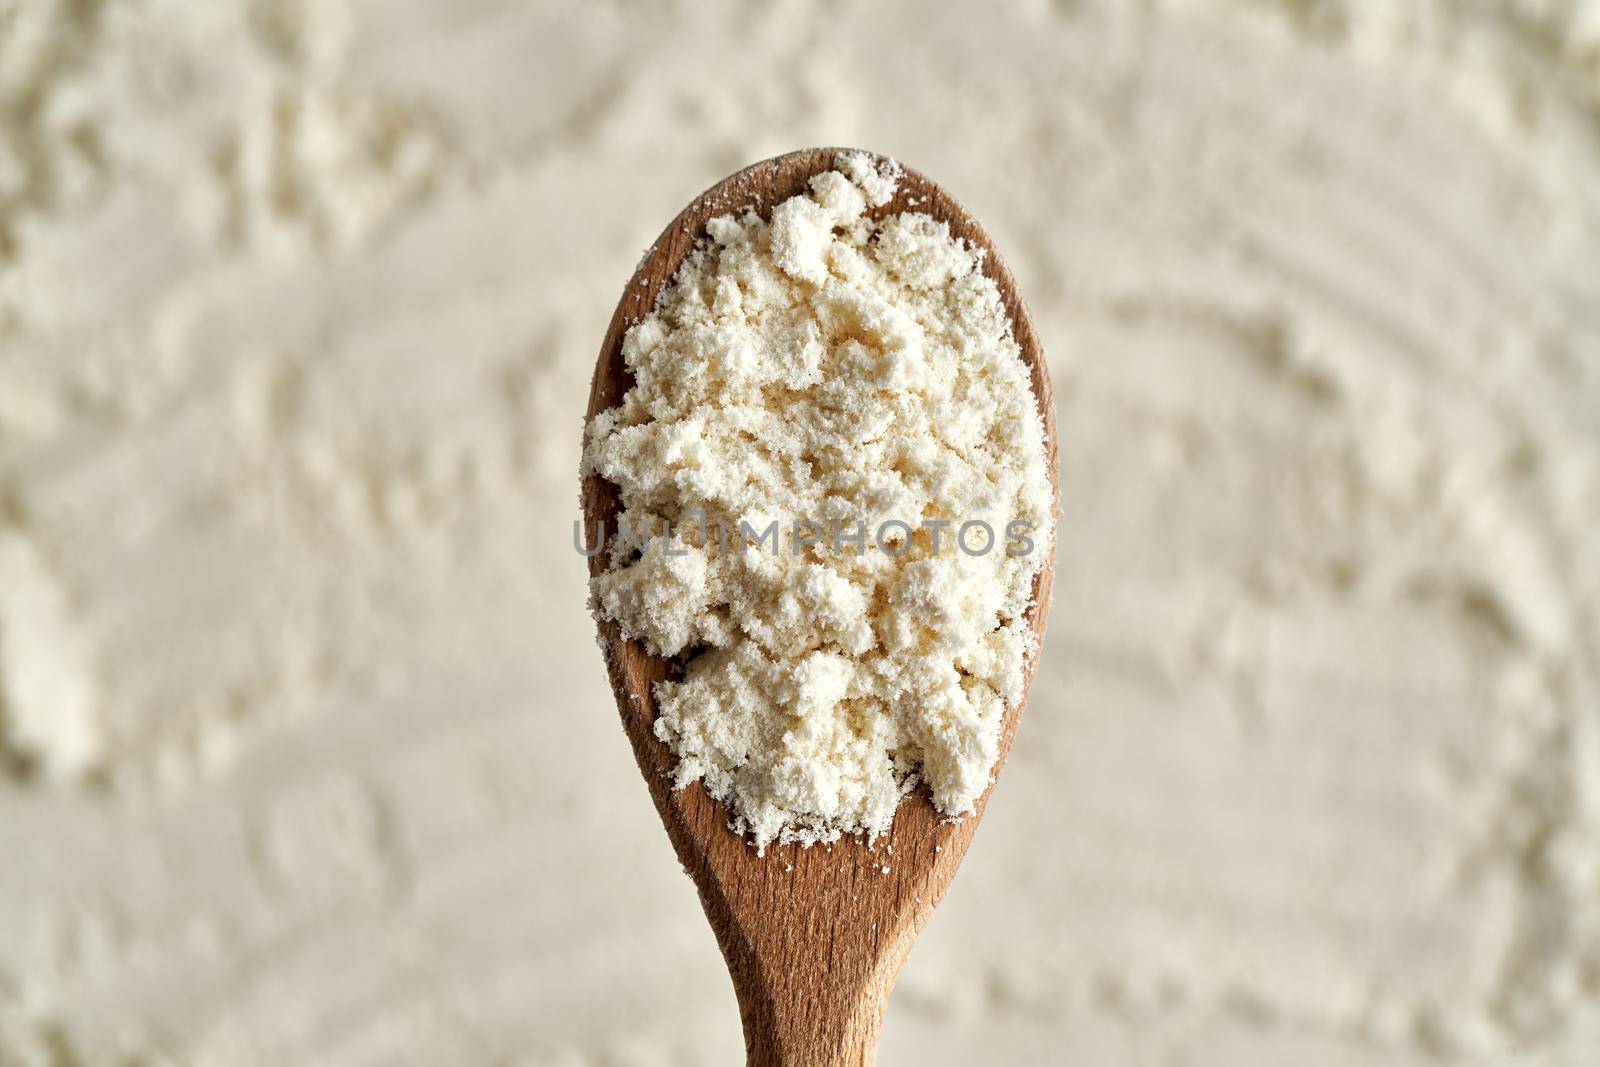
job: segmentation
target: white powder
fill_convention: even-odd
[[[103,754],[104,741],[97,721],[83,638],[74,621],[69,600],[33,544],[0,525],[0,640],[0,764],[18,764],[39,774],[45,781],[79,781],[96,769]]]
[[[655,307],[624,339],[624,356],[637,381],[619,406],[593,420],[584,463],[619,486],[627,526],[657,532],[641,554],[614,542],[609,569],[592,582],[597,609],[658,655],[688,657],[684,680],[659,685],[657,733],[678,756],[677,786],[701,779],[761,848],[774,839],[810,843],[888,829],[901,796],[924,779],[940,812],[968,814],[992,779],[1005,707],[1019,699],[1032,636],[1023,616],[1053,531],[1042,422],[1006,312],[977,255],[928,215],[906,213],[874,221],[863,214],[893,197],[898,171],[855,153],[810,181],[810,193],[777,205],[769,223],[753,213],[717,218]],[[779,542],[755,540],[776,520]]]
[[[1600,5],[1591,0],[1172,0],[853,5],[847,28],[827,5],[709,0],[624,19],[617,4],[386,2],[331,0],[105,3],[0,0],[0,997],[0,1063],[199,1067],[743,1061],[725,965],[620,743],[571,544],[579,411],[619,285],[671,206],[649,190],[699,188],[712,167],[846,132],[895,147],[960,189],[1027,275],[1031,311],[1049,339],[1073,512],[1057,533],[1058,609],[984,844],[909,962],[883,1050],[880,1067],[1036,1062],[1068,1043],[1086,1064],[1164,1063],[1180,1041],[1231,1067],[1595,1067],[1600,1036],[1600,366]],[[915,25],[916,50],[884,47]]]

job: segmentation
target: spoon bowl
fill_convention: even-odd
[[[681,790],[672,788],[673,753],[655,734],[655,682],[681,676],[681,665],[647,653],[640,643],[625,639],[614,621],[599,621],[600,641],[626,733],[677,855],[696,886],[733,980],[741,1011],[749,1065],[759,1067],[840,1067],[872,1064],[887,997],[917,934],[948,887],[971,843],[993,784],[970,815],[952,820],[936,811],[924,787],[903,798],[889,831],[871,843],[849,836],[829,846],[769,845],[764,856],[729,828],[729,812],[696,782]],[[777,204],[806,191],[811,176],[833,168],[842,149],[816,148],[779,156],[732,174],[692,201],[649,248],[624,291],[605,336],[593,379],[587,418],[618,405],[634,381],[622,358],[623,335],[647,313],[714,217],[753,209],[766,218]],[[984,253],[981,270],[998,286],[1042,416],[1054,508],[1057,491],[1054,407],[1043,352],[1009,270],[978,223],[934,182],[905,167],[893,199],[867,213],[875,218],[915,210],[947,223],[952,234]],[[615,486],[591,473],[581,485],[585,530],[615,529],[621,503]],[[1053,549],[1035,578],[1027,622],[1042,642],[1053,576]],[[1025,667],[1024,698],[1005,710],[995,778],[1013,741],[1036,660]],[[592,575],[606,566],[603,552],[589,560]]]

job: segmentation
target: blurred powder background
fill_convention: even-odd
[[[800,145],[853,144],[898,155],[947,185],[993,233],[1030,300],[1057,382],[1066,478],[1054,624],[1017,746],[963,874],[910,959],[889,1012],[883,1064],[1391,1066],[1442,1063],[1594,1067],[1600,1033],[1600,4],[1558,0],[1035,0],[1010,4],[0,0],[0,1065],[100,1067],[175,1065],[692,1065],[740,1062],[737,1010],[715,946],[639,781],[589,634],[582,563],[571,550],[580,416],[600,335],[640,252],[688,199],[738,166]]]

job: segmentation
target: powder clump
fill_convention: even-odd
[[[774,840],[809,843],[887,831],[901,797],[924,780],[940,812],[969,814],[993,777],[1005,708],[1020,700],[1034,638],[1025,618],[1035,577],[1051,549],[1054,519],[1042,420],[999,293],[976,253],[927,214],[868,215],[893,197],[901,171],[861,153],[847,153],[764,219],[752,212],[715,218],[649,314],[626,333],[622,354],[636,381],[621,402],[589,425],[583,466],[619,486],[626,537],[612,537],[606,569],[591,581],[594,609],[657,655],[686,658],[683,680],[658,684],[656,733],[677,754],[676,785],[702,780],[759,848]]]

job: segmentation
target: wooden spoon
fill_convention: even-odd
[[[747,840],[728,829],[729,812],[697,782],[682,790],[672,789],[673,754],[655,735],[654,682],[680,675],[680,664],[647,654],[639,643],[623,639],[615,623],[601,621],[599,635],[626,732],[677,855],[694,882],[728,965],[740,1005],[749,1064],[753,1067],[850,1067],[873,1064],[886,1000],[913,941],[955,875],[983,813],[987,792],[973,814],[952,823],[937,812],[924,788],[903,799],[889,832],[869,847],[856,837],[828,846],[771,845],[761,858]],[[811,176],[834,167],[839,148],[797,151],[745,168],[714,186],[686,207],[648,250],[622,295],[604,340],[593,380],[587,417],[618,405],[634,381],[622,360],[622,337],[649,309],[714,217],[751,208],[767,218],[775,204],[804,191]],[[1042,350],[1011,275],[980,225],[935,183],[907,167],[892,202],[871,212],[875,217],[914,210],[948,223],[953,234],[985,252],[982,270],[997,284],[1030,374],[1046,433],[1046,460],[1056,494],[1056,447],[1052,393]],[[586,530],[615,529],[620,500],[615,486],[592,474],[581,487]],[[1035,580],[1028,623],[1043,640],[1053,575],[1053,551]],[[999,752],[1003,763],[1022,712],[1021,701],[1005,714]],[[590,558],[591,574],[606,565],[602,554]]]

